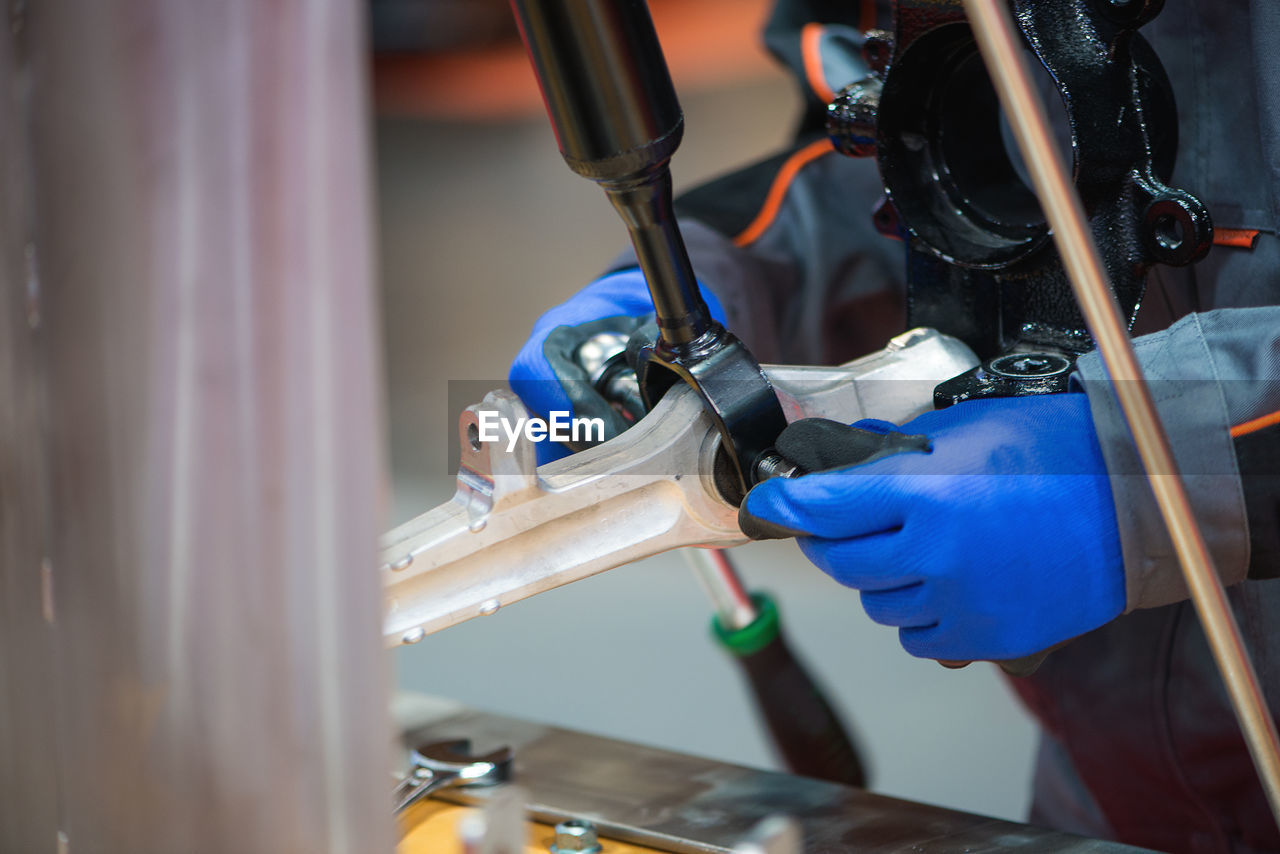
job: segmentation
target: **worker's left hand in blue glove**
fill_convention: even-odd
[[[533,413],[546,419],[555,410],[577,417],[600,418],[605,424],[605,438],[610,438],[625,429],[627,424],[593,387],[584,368],[576,360],[577,349],[587,340],[600,333],[609,332],[629,336],[647,320],[652,319],[653,303],[643,275],[637,267],[609,273],[590,284],[564,303],[547,311],[536,321],[530,335],[513,362],[509,375],[510,386]],[[569,454],[569,448],[550,442],[539,442],[537,448],[539,465]],[[726,315],[719,301],[711,291],[699,282],[699,287],[713,318],[723,324]]]
[[[748,534],[798,536],[801,549],[814,563],[842,584],[861,590],[863,608],[876,623],[899,627],[902,646],[912,655],[943,660],[1005,660],[1027,656],[1094,629],[1120,615],[1125,603],[1125,576],[1112,493],[1085,395],[1073,393],[971,401],[926,414],[898,428],[885,422],[865,421],[850,427],[829,422],[801,421],[789,426],[778,440],[779,452],[813,474],[762,482],[747,495],[740,517]],[[887,438],[893,441],[868,463],[826,471],[831,465],[865,458]]]

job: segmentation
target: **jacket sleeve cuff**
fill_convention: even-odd
[[[1166,330],[1135,340],[1136,352],[1169,439],[1194,511],[1220,577],[1227,586],[1242,581],[1248,572],[1250,543],[1245,502],[1232,441],[1227,403],[1198,315],[1190,315]],[[1123,415],[1099,356],[1093,351],[1079,358],[1072,383],[1087,393],[1101,448],[1109,471],[1123,553],[1128,611],[1159,606],[1187,599],[1189,594],[1172,544]]]

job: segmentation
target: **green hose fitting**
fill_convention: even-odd
[[[736,656],[741,657],[751,656],[768,646],[778,637],[780,629],[779,611],[774,600],[765,593],[753,592],[751,598],[757,610],[757,617],[748,625],[739,629],[729,629],[722,625],[718,615],[712,617],[712,630],[718,642]]]

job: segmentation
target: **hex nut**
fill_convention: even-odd
[[[597,830],[592,822],[581,819],[571,819],[555,825],[555,841],[550,847],[551,854],[596,854],[603,849],[598,841]]]

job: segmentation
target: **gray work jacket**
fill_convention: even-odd
[[[1280,492],[1280,426],[1249,425],[1280,408],[1280,62],[1280,0],[1169,0],[1161,16],[1143,30],[1166,65],[1178,99],[1181,142],[1174,182],[1207,202],[1217,228],[1259,231],[1254,248],[1217,246],[1194,268],[1160,268],[1151,276],[1136,326],[1139,353],[1219,570],[1265,686],[1271,709],[1280,708],[1280,581],[1268,580],[1277,574],[1277,496]],[[1075,380],[1087,393],[1112,478],[1127,575],[1127,614],[1054,652],[1035,675],[1012,682],[1045,727],[1032,821],[1169,851],[1277,851],[1280,842],[1173,557],[1173,551],[1097,358],[1082,357]],[[834,363],[874,350],[903,328],[903,246],[876,233],[869,212],[882,191],[874,163],[827,153],[819,141],[824,90],[837,90],[857,74],[857,26],[890,25],[886,10],[850,0],[781,0],[765,33],[770,49],[795,71],[806,103],[798,147],[685,194],[677,203],[698,276],[723,298],[732,328],[763,361]]]

